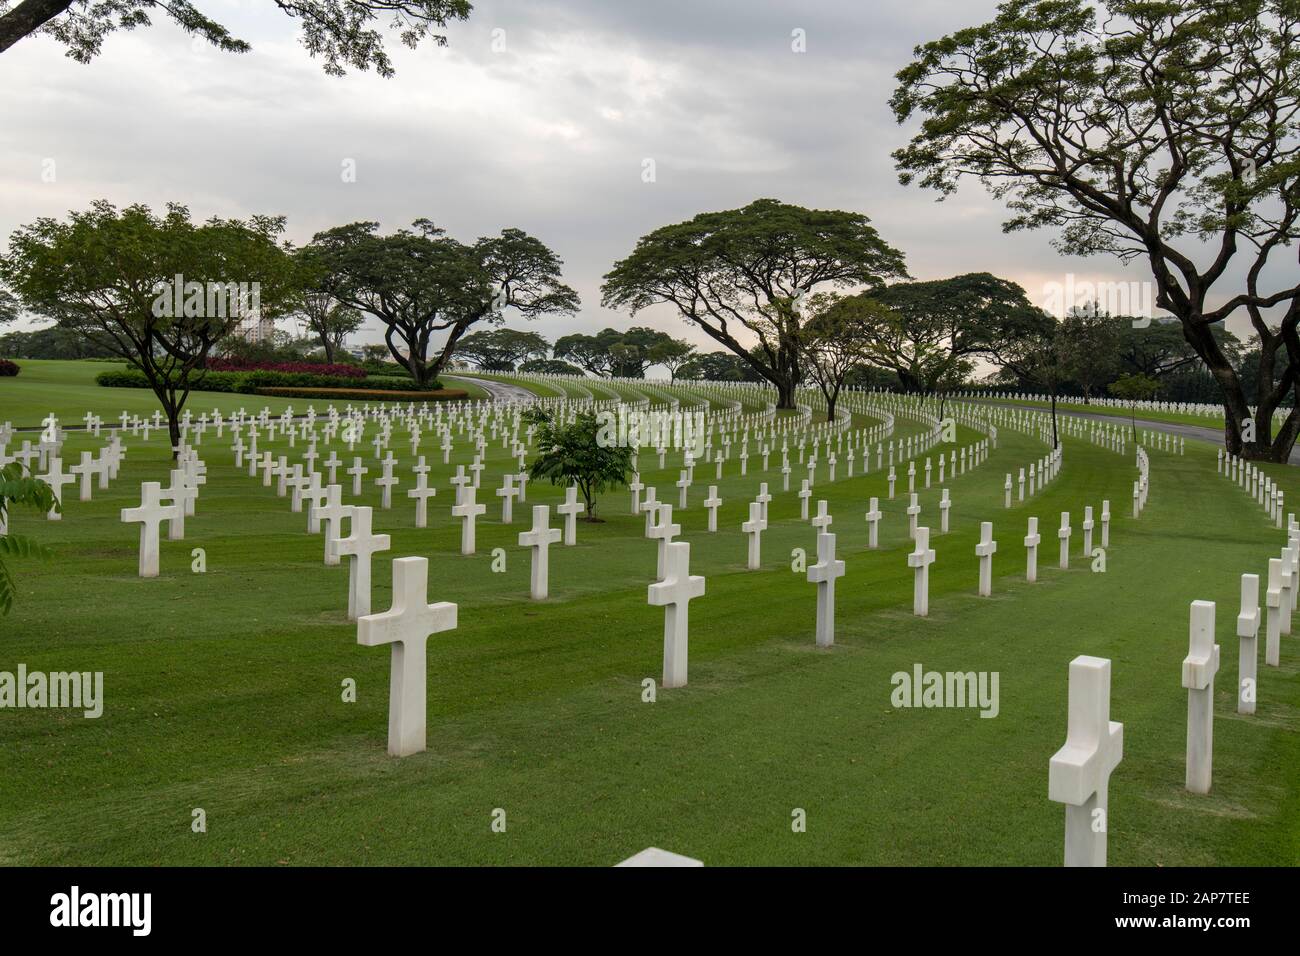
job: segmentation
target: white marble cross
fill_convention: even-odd
[[[679,480],[675,483],[679,490],[679,510],[685,510],[688,505],[688,490],[692,483],[686,471],[681,469]]]
[[[949,530],[949,511],[952,503],[950,498],[948,489],[945,488],[941,490],[941,499],[939,503],[939,507],[941,516],[940,533],[945,535]]]
[[[339,564],[340,558],[334,551],[332,545],[340,536],[343,519],[352,516],[352,506],[342,504],[342,485],[332,484],[326,488],[325,504],[313,509],[313,515],[323,523],[324,541],[324,563],[331,566]]]
[[[307,482],[302,488],[300,493],[302,500],[306,503],[308,516],[308,532],[314,534],[320,532],[320,521],[319,510],[328,493],[326,487],[322,485],[320,472],[312,471],[308,476]]]
[[[425,751],[426,746],[427,720],[427,640],[433,634],[456,629],[459,607],[449,602],[428,603],[428,559],[423,557],[405,557],[393,560],[393,605],[387,612],[364,615],[358,619],[357,643],[364,646],[391,645],[388,752],[391,756],[402,757]]]
[[[935,560],[935,552],[929,548],[929,527],[917,527],[915,534],[915,550],[908,555],[908,565],[914,569],[914,616],[928,616],[928,595],[929,567]]]
[[[514,486],[514,476],[506,473],[503,477],[503,484],[501,488],[495,490],[495,495],[502,498],[502,516],[501,520],[503,524],[511,524],[513,520],[513,502],[520,490]]]
[[[120,520],[125,523],[141,523],[139,547],[138,575],[143,578],[157,577],[159,572],[159,531],[161,522],[175,520],[182,509],[178,504],[162,505],[162,490],[159,482],[146,482],[141,485],[141,506],[120,510]]]
[[[483,515],[486,511],[486,505],[476,502],[476,490],[474,484],[466,484],[461,493],[461,502],[451,508],[451,515],[462,519],[461,555],[471,555],[475,553],[475,523],[477,516]]]
[[[1280,638],[1282,617],[1290,610],[1284,606],[1283,573],[1283,563],[1281,559],[1270,559],[1268,563],[1268,582],[1265,594],[1267,611],[1266,622],[1265,663],[1270,666],[1280,666]]]
[[[353,477],[352,490],[352,497],[360,496],[362,492],[362,477],[368,473],[369,469],[363,465],[361,457],[354,457],[353,466],[345,471],[349,475]]]
[[[662,687],[676,688],[687,685],[688,669],[688,634],[689,628],[688,607],[691,600],[705,594],[705,578],[689,573],[690,545],[686,541],[668,544],[663,579],[648,586],[648,604],[665,607],[663,673]]]
[[[633,473],[633,480],[629,482],[628,487],[631,493],[631,512],[634,516],[640,512],[640,494],[645,486],[640,480],[639,473]]]
[[[836,534],[824,532],[818,533],[818,561],[807,568],[807,581],[817,584],[816,629],[816,644],[820,647],[831,647],[834,642],[835,580],[845,575],[845,562],[835,558]]]
[[[878,547],[878,527],[882,516],[877,497],[871,497],[869,503],[869,509],[865,516],[867,522],[869,527],[869,548],[874,549]]]
[[[722,499],[717,496],[716,486],[709,486],[708,492],[708,496],[704,502],[704,506],[708,512],[708,520],[707,529],[709,533],[716,533],[717,529],[717,511],[722,503]]]
[[[661,503],[658,507],[657,520],[647,536],[658,541],[658,546],[656,578],[662,580],[665,573],[666,549],[676,536],[680,534],[682,529],[681,525],[672,523],[673,510],[671,505]]]
[[[1069,569],[1069,544],[1072,531],[1070,524],[1070,516],[1068,512],[1061,512],[1061,525],[1058,530],[1059,546],[1059,565],[1062,570]]]
[[[1214,602],[1192,601],[1189,630],[1189,653],[1182,663],[1182,686],[1188,689],[1188,716],[1185,788],[1194,793],[1209,793],[1212,775],[1214,678],[1220,664],[1220,647],[1214,641],[1216,606]]]
[[[169,473],[170,481],[169,487],[163,490],[161,497],[175,505],[175,512],[168,522],[168,540],[183,540],[185,531],[184,521],[186,510],[186,502],[188,498],[197,496],[198,488],[187,485],[184,471],[180,469],[174,469]]]
[[[1110,660],[1082,655],[1071,660],[1069,673],[1067,741],[1049,761],[1049,800],[1065,804],[1064,864],[1069,867],[1106,866],[1108,820],[1108,782],[1111,774],[1121,761],[1123,753],[1123,724],[1110,720]]]
[[[1109,500],[1103,500],[1100,518],[1101,532],[1101,546],[1104,550],[1109,547],[1109,529],[1110,515]]]
[[[576,546],[576,521],[579,514],[585,512],[586,507],[585,503],[577,501],[578,489],[576,485],[570,485],[566,490],[566,495],[564,503],[556,506],[556,513],[564,516],[565,522],[563,537],[563,543],[567,546]]]
[[[1004,485],[1004,508],[1010,508],[1011,506],[1012,485],[1011,474],[1007,472]]]
[[[824,533],[833,522],[833,518],[828,512],[828,502],[822,498],[818,502],[817,514],[811,519],[810,524],[820,533]]]
[[[456,487],[454,504],[458,505],[462,503],[462,498],[465,487],[471,483],[472,479],[464,473],[464,466],[458,464],[456,474],[447,480]]]
[[[762,505],[762,512],[761,517],[765,523],[768,519],[768,506],[772,499],[772,495],[768,491],[768,486],[766,482],[761,482],[760,487],[759,494],[753,499]]]
[[[805,521],[809,520],[809,503],[812,493],[808,480],[804,479],[802,482],[801,489],[797,494],[800,500],[801,514],[801,520]]]
[[[326,460],[322,463],[323,467],[327,469],[327,486],[332,485],[337,483],[337,470],[342,463],[333,449]]]
[[[1261,615],[1259,601],[1259,576],[1252,574],[1241,574],[1241,609],[1237,619],[1237,634],[1240,640],[1239,645],[1238,710],[1240,714],[1252,714],[1256,711],[1257,689],[1258,637]]]
[[[388,511],[391,507],[392,499],[391,494],[392,488],[399,483],[399,479],[392,473],[396,463],[390,450],[381,464],[382,471],[381,477],[375,480],[375,484],[381,488],[381,508]]]
[[[648,486],[645,490],[645,497],[642,501],[640,507],[645,517],[645,536],[650,538],[650,534],[655,518],[657,517],[658,503],[656,499],[656,489]]]
[[[914,539],[921,511],[917,494],[913,492],[910,496],[910,501],[909,505],[905,510],[908,517],[909,527],[909,539]]]
[[[427,470],[418,472],[415,486],[407,491],[407,497],[415,500],[416,508],[415,527],[420,529],[427,527],[427,518],[428,500],[437,494],[436,488],[427,485]]]
[[[536,504],[533,508],[533,525],[532,530],[518,534],[518,545],[531,548],[531,566],[530,595],[533,600],[543,600],[548,597],[549,587],[549,546],[560,541],[562,532],[557,528],[552,529],[549,525],[549,506]]]
[[[992,556],[997,550],[997,544],[992,537],[992,522],[981,522],[981,538],[975,549],[975,553],[979,560],[979,579],[978,592],[980,596],[991,596],[992,564]]]
[[[749,536],[747,568],[751,570],[758,570],[761,563],[761,533],[766,529],[766,525],[761,516],[762,506],[757,502],[751,502],[749,508],[749,521],[742,523],[741,531]]]
[[[1028,520],[1028,533],[1024,540],[1024,544],[1027,550],[1027,563],[1026,578],[1028,582],[1032,583],[1036,581],[1037,573],[1037,553],[1038,547],[1041,542],[1041,537],[1038,531],[1038,518],[1030,516]]]
[[[80,464],[69,467],[69,475],[80,475],[79,500],[84,502],[92,500],[92,480],[97,471],[96,465],[93,453],[82,451],[80,459]]]
[[[371,599],[371,565],[373,555],[378,552],[388,550],[391,545],[390,535],[377,535],[372,533],[372,508],[368,506],[356,506],[350,511],[350,536],[335,538],[328,545],[336,559],[345,555],[350,557],[348,619],[355,620],[370,613]]]
[[[63,497],[63,487],[76,481],[74,476],[65,472],[62,467],[62,460],[57,454],[51,454],[48,459],[47,473],[36,476],[50,486],[56,503],[47,513],[47,519],[53,521],[62,520],[61,506]]]

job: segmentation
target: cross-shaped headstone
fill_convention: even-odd
[[[521,547],[529,547],[531,551],[531,566],[530,595],[533,600],[543,600],[548,597],[549,585],[549,547],[561,540],[561,529],[549,527],[549,506],[536,504],[533,508],[533,525],[532,530],[518,534],[518,542]]]
[[[810,524],[820,533],[825,532],[833,522],[833,518],[828,512],[828,505],[827,501],[819,498],[817,511],[816,515],[811,519]]]
[[[687,685],[688,661],[689,602],[705,594],[705,578],[689,573],[690,545],[686,542],[675,542],[667,545],[663,579],[648,586],[648,604],[665,607],[663,688],[677,688]]]
[[[658,541],[657,567],[656,578],[662,580],[665,572],[666,549],[675,537],[681,533],[681,525],[672,523],[673,508],[668,504],[660,504],[658,508],[657,519],[648,536]]]
[[[929,566],[935,562],[935,552],[929,548],[929,528],[922,526],[916,529],[914,551],[908,555],[908,565],[914,569],[914,615],[919,616],[928,616],[928,594]]]
[[[141,485],[142,502],[139,507],[120,510],[120,520],[125,523],[141,522],[139,550],[138,575],[143,578],[157,577],[159,572],[159,530],[161,522],[173,520],[179,507],[175,504],[162,505],[162,490],[159,482],[146,482]]]
[[[980,596],[991,596],[992,555],[997,552],[997,543],[992,538],[992,522],[981,522],[981,538],[975,549],[975,553],[979,559],[979,581],[978,592]]]
[[[502,516],[501,520],[503,524],[511,524],[513,519],[513,502],[519,493],[519,489],[514,486],[514,476],[506,473],[503,477],[503,484],[501,488],[495,490],[495,495],[502,498]]]
[[[1037,564],[1037,549],[1042,540],[1038,530],[1038,518],[1030,516],[1028,520],[1028,528],[1027,535],[1024,540],[1024,544],[1027,550],[1027,563],[1026,578],[1029,583],[1036,582]]]
[[[845,561],[835,559],[836,534],[821,531],[818,535],[818,561],[807,568],[807,581],[817,584],[816,627],[816,644],[820,647],[831,647],[834,641],[835,580],[845,575]]]
[[[749,536],[747,566],[749,570],[758,570],[761,563],[761,534],[766,528],[766,524],[761,517],[762,507],[758,502],[751,502],[749,508],[749,521],[742,523],[741,531]]]
[[[1110,698],[1110,660],[1079,655],[1071,662],[1069,673],[1067,741],[1049,761],[1049,800],[1065,804],[1064,862],[1066,866],[1104,866],[1106,861],[1108,819],[1108,783],[1110,775],[1121,761],[1123,749],[1123,724],[1109,720]]]
[[[563,542],[567,546],[576,546],[576,522],[577,516],[585,511],[586,507],[585,503],[577,501],[578,489],[576,485],[570,485],[566,490],[566,497],[564,503],[556,507],[556,512],[564,516],[565,522]]]
[[[432,634],[456,629],[458,613],[457,605],[449,602],[427,603],[428,559],[423,557],[405,557],[393,560],[393,604],[389,611],[362,616],[358,621],[357,642],[364,646],[391,645],[388,753],[393,756],[402,757],[424,751],[426,746],[427,658],[427,640]]]
[[[1214,602],[1192,601],[1189,628],[1189,653],[1182,664],[1182,686],[1188,689],[1188,716],[1185,785],[1190,792],[1204,794],[1210,791],[1212,774],[1214,678],[1219,668],[1220,648],[1214,641],[1216,606]]]
[[[355,506],[350,513],[350,535],[333,540],[327,547],[332,547],[335,557],[350,556],[348,618],[353,621],[370,613],[371,597],[371,570],[372,556],[378,552],[388,550],[391,545],[390,535],[377,535],[372,532],[372,508],[368,506]]]
[[[474,484],[468,484],[462,490],[460,503],[452,507],[451,514],[462,519],[461,555],[471,555],[475,553],[475,519],[486,512],[486,505],[476,502],[476,490]]]
[[[416,511],[415,528],[423,528],[427,527],[427,519],[428,499],[436,495],[436,488],[427,485],[427,469],[423,472],[417,472],[417,478],[415,486],[407,491],[407,497],[416,500]]]
[[[1062,570],[1068,569],[1069,565],[1069,543],[1072,531],[1070,524],[1070,519],[1069,512],[1062,512],[1060,528],[1058,530],[1058,537],[1060,541],[1060,552],[1059,563]]]
[[[1259,599],[1259,576],[1252,574],[1241,574],[1241,608],[1237,620],[1237,633],[1239,640],[1238,712],[1242,714],[1253,714],[1256,708],[1257,690],[1258,635],[1261,621]]]
[[[717,491],[716,486],[709,486],[708,491],[708,496],[704,502],[704,506],[708,512],[708,520],[707,529],[709,533],[716,533],[717,529],[717,510],[723,502],[717,495]]]
[[[869,529],[869,548],[874,549],[878,547],[878,539],[879,523],[882,517],[882,513],[879,508],[879,501],[877,497],[871,497],[869,503],[869,509],[865,516]],[[911,535],[914,537],[914,530]]]
[[[362,478],[370,470],[364,465],[361,457],[354,457],[352,467],[346,470],[346,474],[351,475],[353,480],[352,487],[352,497],[360,496],[362,492]]]
[[[323,523],[322,527],[324,534],[324,564],[331,566],[339,564],[339,557],[333,548],[333,543],[339,538],[343,519],[352,516],[352,506],[342,505],[342,487],[337,484],[331,484],[326,489],[325,503],[313,509],[313,515]]]

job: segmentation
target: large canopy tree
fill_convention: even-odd
[[[887,279],[906,277],[903,254],[886,243],[861,213],[814,210],[761,198],[740,209],[701,214],[684,223],[662,227],[640,239],[632,253],[604,276],[603,301],[607,307],[628,308],[634,313],[662,302],[674,306],[682,317],[753,366],[756,372],[776,387],[780,408],[793,408],[795,390],[801,378],[800,333],[804,325],[804,302],[818,291],[864,287],[870,290],[882,287]]]
[[[372,67],[382,76],[391,77],[394,72],[377,23],[380,19],[400,30],[400,42],[413,49],[426,37],[439,46],[445,46],[448,38],[440,32],[453,20],[466,20],[473,7],[467,0],[274,0],[274,5],[291,18],[302,21],[302,43],[311,55],[323,57],[326,74],[343,75],[348,66],[364,71]],[[225,52],[247,53],[252,46],[184,0],[0,0],[0,54],[28,35],[46,34],[65,45],[68,58],[86,64],[100,52],[105,36],[116,31],[151,25],[150,13],[159,13],[172,19],[187,33],[200,37]]]
[[[1155,305],[1178,318],[1187,341],[1214,376],[1223,394],[1227,450],[1253,459],[1286,460],[1300,430],[1300,400],[1273,436],[1272,418],[1282,399],[1298,394],[1300,290],[1295,267],[1300,209],[1300,8],[1294,0],[1100,0],[1009,0],[991,22],[918,47],[914,62],[901,71],[891,105],[900,123],[918,115],[924,119],[909,144],[893,153],[904,184],[915,181],[949,195],[964,176],[978,177],[1014,211],[1004,230],[1056,227],[1058,249],[1069,254],[1103,254],[1147,263],[1156,289]],[[1243,310],[1260,337],[1267,370],[1282,361],[1281,375],[1260,375],[1253,441],[1242,441],[1251,401],[1212,329]]]
[[[164,216],[155,216],[147,206],[133,205],[119,211],[106,201],[97,201],[85,212],[71,212],[66,222],[44,217],[12,233],[7,254],[0,257],[0,279],[15,291],[27,309],[90,338],[143,372],[166,414],[173,447],[180,441],[179,418],[193,383],[201,376],[214,346],[245,322],[280,316],[295,300],[297,272],[279,237],[285,227],[283,217],[254,216],[245,221],[214,218],[198,225],[192,222],[187,207],[170,203]],[[184,288],[172,289],[178,279]]]
[[[357,222],[318,233],[302,253],[320,277],[317,290],[380,321],[386,326],[385,342],[393,358],[423,387],[435,381],[462,338],[476,323],[500,324],[505,309],[513,308],[529,320],[554,313],[572,313],[578,306],[578,294],[560,281],[562,261],[542,242],[517,229],[504,229],[498,237],[481,238],[469,246],[451,238],[425,218],[414,222],[414,230],[399,230],[389,236],[378,235],[378,222]],[[440,350],[430,356],[431,340],[438,333],[446,333]]]
[[[558,338],[555,347],[555,357],[570,360],[595,375],[629,378],[644,378],[647,370],[654,365],[667,363],[680,364],[677,360],[680,348],[691,348],[687,343],[674,339],[666,333],[645,326],[634,326],[622,332],[608,327],[593,335],[575,333]]]
[[[861,313],[863,356],[877,366],[895,372],[906,390],[928,395],[941,383],[963,378],[978,357],[990,357],[994,348],[1041,332],[1046,316],[1031,304],[1025,291],[1018,284],[986,273],[972,273],[941,280],[897,283],[880,290],[859,295],[887,307]]]
[[[828,420],[834,420],[839,396],[851,371],[862,363],[876,326],[887,307],[866,296],[842,296],[822,293],[813,297],[810,303],[811,316],[806,322],[800,336],[800,345],[806,374],[820,390],[827,405]]]
[[[545,359],[550,351],[550,343],[537,332],[498,328],[469,333],[461,339],[455,350],[455,357],[470,360],[479,368],[489,371],[512,372],[521,364],[533,359]]]

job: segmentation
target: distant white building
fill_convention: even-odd
[[[236,334],[253,343],[269,342],[273,339],[275,330],[274,320],[264,315],[259,312],[241,319],[236,329]]]

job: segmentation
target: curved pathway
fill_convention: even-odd
[[[531,403],[538,400],[538,395],[520,386],[485,378],[471,377],[462,377],[443,374],[442,378],[450,380],[462,381],[479,386],[488,392],[493,401],[502,402]]]
[[[1222,448],[1224,441],[1223,428],[1209,427],[1143,419],[1139,417],[1135,420],[1138,428],[1154,430],[1161,430],[1189,439],[1205,441]],[[1125,426],[1130,425],[1130,419],[1125,417],[1057,408],[1058,415],[1115,423]],[[976,404],[988,404],[1046,412],[1050,413],[1050,408],[1031,407],[1012,402],[983,400],[976,400]],[[1292,449],[1288,463],[1294,465],[1300,465],[1300,443]]]

